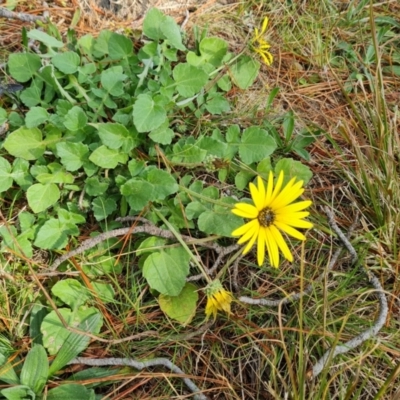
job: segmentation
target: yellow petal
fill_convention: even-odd
[[[268,52],[267,51],[263,51],[260,53],[263,59],[265,64],[269,66],[272,64],[273,59],[272,55]]]
[[[291,262],[293,261],[293,256],[282,235],[278,229],[273,225],[271,225],[270,228],[272,234],[279,248],[283,254],[285,258]]]
[[[262,27],[261,30],[260,36],[264,34],[266,31],[268,24],[269,20],[268,17],[265,17],[263,21]]]
[[[259,231],[257,230],[253,236],[249,241],[245,247],[242,254],[244,254],[248,253],[254,244],[257,238]]]
[[[268,243],[270,252],[269,254],[271,266],[278,268],[279,266],[279,251],[278,246],[274,237],[270,229],[266,229],[266,243]]]
[[[258,220],[253,220],[254,222],[250,227],[248,231],[238,240],[238,244],[242,244],[246,242],[251,239],[254,235],[258,235],[258,230],[259,232],[260,226]]]
[[[277,215],[281,213],[284,214],[289,214],[297,212],[302,210],[308,207],[312,204],[312,201],[306,200],[308,201],[302,201],[292,204],[286,206],[282,208],[277,208],[275,212],[276,212]]]
[[[266,50],[267,50],[272,46],[267,43],[268,42],[263,41],[259,41],[259,43],[258,48],[263,51]]]
[[[297,219],[302,219],[308,217],[310,214],[310,212],[304,211],[291,213],[287,213],[285,212],[286,208],[283,208],[281,212],[277,212],[275,213],[276,217],[277,220],[281,220],[286,219],[286,220]]]
[[[270,202],[273,190],[273,175],[272,171],[270,171],[268,179],[268,181],[265,198],[264,208],[268,206]]]
[[[242,217],[252,219],[257,218],[259,212],[255,206],[250,204],[244,203],[237,203],[232,211],[234,214]]]
[[[313,227],[312,223],[304,220],[309,214],[309,212],[295,212],[297,213],[288,214],[284,213],[278,214],[277,212],[275,221],[286,224],[290,226],[301,228],[305,228],[308,229]]]
[[[304,240],[306,239],[304,235],[300,232],[288,225],[284,223],[277,221],[275,221],[274,224],[275,226],[289,235],[295,238],[300,240]]]
[[[283,183],[284,175],[282,170],[281,170],[276,184],[270,199],[270,203],[266,206],[270,206],[272,204],[279,193],[281,189]]]
[[[296,178],[293,178],[279,194],[274,200],[271,204],[272,209],[278,209],[286,206],[292,202],[297,198],[304,192],[304,188],[302,188],[303,182],[304,181],[300,181],[293,185]]]
[[[232,236],[240,236],[248,234],[250,232],[254,232],[255,229],[258,229],[259,225],[259,223],[257,219],[254,219],[252,220],[238,228],[232,232]]]
[[[264,261],[265,255],[265,243],[266,235],[265,233],[266,229],[262,227],[261,226],[259,233],[258,232],[257,249],[257,261],[259,266],[262,266]]]
[[[258,188],[251,182],[249,185],[249,187],[252,199],[258,211],[262,210],[263,206],[263,203],[264,199],[261,195]]]
[[[259,175],[257,178],[257,182],[259,194],[261,202],[260,206],[261,206],[260,210],[263,208],[265,199],[266,192],[265,191],[265,186],[263,181],[261,177]]]
[[[252,41],[253,42],[257,41],[257,39],[258,41],[260,36],[258,28],[255,28],[254,31],[254,35]]]

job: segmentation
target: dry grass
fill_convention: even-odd
[[[395,63],[394,54],[399,54],[399,28],[393,27],[394,35],[377,43],[370,38],[380,28],[370,20],[370,15],[395,18],[400,14],[400,6],[396,0],[375,4],[371,15],[368,3],[331,1],[307,2],[248,1],[224,6],[211,4],[190,15],[186,28],[189,32],[193,25],[207,26],[210,33],[228,40],[231,51],[240,52],[248,42],[252,29],[267,14],[270,18],[269,39],[275,59],[272,67],[263,66],[259,79],[249,91],[229,93],[236,108],[225,123],[238,122],[244,126],[265,119],[276,122],[290,109],[296,115],[296,131],[306,127],[320,127],[324,132],[310,150],[312,157],[308,163],[314,174],[308,193],[314,201],[315,229],[306,243],[304,267],[284,263],[279,270],[261,270],[249,262],[240,265],[239,276],[243,293],[260,297],[277,298],[296,291],[310,283],[323,271],[336,247],[319,206],[329,204],[335,209],[338,224],[345,230],[351,225],[356,212],[360,212],[360,223],[352,241],[362,260],[362,265],[378,276],[387,293],[390,307],[386,326],[377,339],[331,361],[329,369],[313,382],[307,379],[308,369],[327,349],[356,335],[376,317],[377,303],[361,266],[353,269],[345,255],[323,283],[316,284],[313,292],[300,302],[276,309],[234,304],[232,319],[221,318],[206,332],[186,341],[167,340],[169,336],[186,331],[170,322],[158,308],[155,299],[151,302],[145,282],[135,276],[135,291],[128,286],[133,283],[119,276],[120,297],[109,313],[113,315],[112,330],[103,334],[116,338],[128,336],[133,332],[157,331],[161,335],[104,349],[94,343],[86,354],[99,357],[129,355],[137,357],[168,356],[190,374],[206,395],[215,400],[246,399],[383,399],[398,399],[400,348],[399,322],[400,266],[400,117],[398,109],[400,77],[387,72],[387,67]],[[104,398],[123,399],[183,399],[185,390],[174,376],[152,372],[128,373],[104,389]],[[79,35],[98,33],[102,29],[131,30],[132,22],[115,18],[110,12],[95,9],[91,14],[84,13],[75,27]],[[31,286],[22,285],[20,300],[24,306],[12,305],[15,294],[14,282],[3,282],[3,305],[1,309],[3,330],[15,332]],[[71,25],[77,2],[50,2],[50,14],[60,30],[65,32]],[[0,27],[2,47],[13,52],[19,48],[21,24],[16,21],[3,21]],[[39,15],[44,9],[40,3],[20,2],[19,10]],[[271,110],[265,110],[266,96],[273,87],[280,88]],[[365,63],[365,55],[370,45],[379,50],[371,62]],[[202,325],[202,317],[198,316],[188,330],[196,330]],[[296,259],[300,258],[301,248],[295,248]],[[130,295],[131,304],[127,304],[124,295]],[[346,45],[351,45],[354,55],[346,49]],[[352,72],[361,73],[362,77],[352,76]],[[352,92],[346,91],[352,82]]]

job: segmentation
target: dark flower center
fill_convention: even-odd
[[[264,208],[264,209],[260,211],[258,216],[258,220],[261,226],[266,227],[268,227],[274,223],[276,216],[276,215],[272,209],[270,208]]]

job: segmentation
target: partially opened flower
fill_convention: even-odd
[[[233,297],[231,293],[225,290],[219,280],[217,279],[208,284],[205,290],[207,297],[207,302],[205,310],[207,321],[212,314],[215,321],[218,310],[224,311],[229,315],[231,312],[231,304]]]
[[[251,41],[251,46],[254,51],[261,56],[266,65],[271,65],[273,61],[273,57],[269,50],[270,46],[268,42],[262,37],[265,33],[268,25],[268,17],[265,17],[262,25],[260,33],[258,29],[259,28],[255,28],[254,35]]]
[[[252,198],[254,205],[246,203],[237,203],[232,211],[234,214],[252,220],[232,232],[232,236],[241,236],[237,243],[242,244],[247,242],[242,254],[248,253],[257,240],[257,259],[259,267],[263,264],[265,256],[265,247],[267,249],[271,266],[277,268],[279,265],[279,252],[281,251],[284,257],[289,261],[293,261],[293,256],[281,232],[281,231],[299,240],[305,240],[305,236],[295,228],[300,228],[307,229],[312,228],[313,224],[303,219],[309,215],[309,212],[303,211],[313,203],[309,200],[292,203],[304,192],[303,181],[296,182],[296,178],[293,178],[282,188],[284,177],[283,171],[281,171],[274,188],[274,181],[272,172],[270,172],[266,189],[263,181],[259,176],[257,179],[257,186],[252,183],[249,185]]]

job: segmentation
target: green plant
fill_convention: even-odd
[[[235,199],[222,193],[219,188],[198,181],[193,171],[216,175],[220,181],[233,181],[242,190],[257,173],[265,177],[272,168],[270,157],[277,148],[276,140],[268,130],[256,125],[243,129],[236,124],[224,129],[217,127],[212,119],[231,110],[224,94],[235,84],[241,89],[247,89],[256,78],[260,65],[246,54],[231,54],[224,40],[202,34],[197,43],[197,51],[186,50],[180,31],[174,20],[153,8],[147,14],[143,24],[144,44],[137,52],[128,38],[109,31],[102,31],[97,38],[87,35],[77,40],[71,30],[64,41],[54,25],[47,25],[47,33],[35,29],[27,33],[26,37],[39,42],[41,55],[27,52],[10,55],[7,66],[10,77],[28,86],[19,95],[20,102],[29,109],[24,115],[14,110],[0,109],[0,123],[8,122],[11,131],[1,143],[0,172],[3,201],[17,202],[26,198],[30,209],[19,213],[17,226],[1,226],[2,247],[27,257],[32,257],[34,247],[49,250],[61,250],[78,236],[81,227],[91,215],[99,222],[129,215],[144,215],[154,223],[163,223],[160,214],[176,229],[188,228],[202,235],[231,236],[231,232],[243,222],[230,212]],[[190,256],[184,247],[168,248],[168,240],[148,236],[137,246],[144,275],[151,287],[163,296],[179,296],[189,273]],[[295,176],[307,182],[312,176],[307,167],[292,159],[281,159],[275,166],[276,171],[284,170],[286,179]],[[160,250],[148,252],[144,249],[154,246],[155,240]],[[191,297],[197,289],[193,284],[190,293]]]
[[[57,288],[55,292],[68,303],[74,306],[72,309],[64,308],[47,313],[43,307],[35,306],[31,314],[30,333],[34,343],[24,360],[21,367],[19,357],[14,355],[12,346],[0,346],[0,382],[10,386],[0,390],[1,395],[8,400],[39,399],[82,398],[95,399],[94,391],[80,384],[61,384],[44,392],[45,386],[49,383],[49,379],[56,374],[88,346],[90,339],[85,333],[98,333],[102,324],[102,316],[95,308],[85,307],[76,302],[77,298],[69,297],[72,293],[77,294],[76,287],[77,281],[66,283],[70,286],[58,293]],[[68,326],[76,329],[71,331],[61,323],[60,314]],[[55,356],[50,364],[47,353]]]

